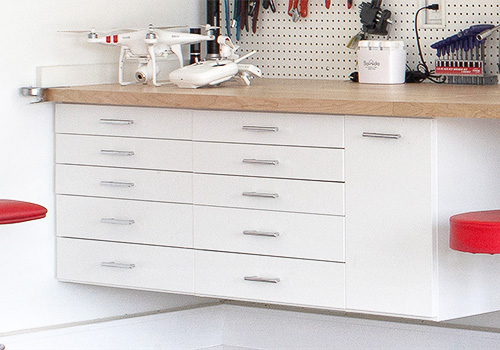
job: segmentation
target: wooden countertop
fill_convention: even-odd
[[[329,114],[373,115],[382,116],[495,118],[500,119],[500,86],[439,85],[430,83],[397,85],[379,85],[359,84],[346,81],[323,80],[269,79],[255,79],[249,87],[238,81],[226,82],[221,87],[194,89],[181,89],[171,85],[159,87],[139,85],[121,86],[117,84],[58,88],[47,89],[44,100],[56,102],[94,104],[142,106],[202,109],[260,111]]]

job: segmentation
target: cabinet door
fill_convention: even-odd
[[[433,120],[412,118],[390,118],[346,117],[346,305],[348,309],[423,317],[435,317],[433,301],[435,279],[434,228],[433,224],[434,212],[434,161],[434,141]]]

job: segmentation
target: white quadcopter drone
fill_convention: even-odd
[[[180,67],[183,67],[183,57],[181,45],[188,44],[194,44],[215,39],[212,30],[217,28],[209,25],[204,26],[207,35],[171,31],[166,29],[182,28],[178,26],[166,27],[156,27],[149,25],[148,29],[120,29],[107,34],[100,37],[98,33],[93,29],[88,33],[88,42],[105,45],[120,46],[121,48],[119,63],[119,83],[122,85],[127,85],[134,82],[124,82],[124,63],[126,59],[139,61],[139,66],[135,74],[136,81],[146,84],[150,81],[156,86],[162,85],[157,80],[159,69],[157,63],[157,58],[166,58],[169,54],[174,53],[178,58]],[[72,33],[80,33],[83,31],[65,31]]]

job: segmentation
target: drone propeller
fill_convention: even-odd
[[[122,29],[113,29],[104,31],[100,31],[98,32],[104,35],[111,34],[121,34],[131,32],[138,31],[138,29],[120,28]],[[97,34],[97,32],[94,27],[90,31],[88,30],[73,30],[57,31],[60,33],[77,33],[75,34],[84,33],[88,33],[89,35],[96,34]]]
[[[148,28],[148,29],[153,30],[157,29],[158,30],[177,29],[175,28],[185,28],[189,27],[185,25],[161,26],[154,26],[150,25]]]

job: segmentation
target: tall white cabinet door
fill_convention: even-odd
[[[346,304],[346,309],[424,317],[434,317],[436,312],[433,303],[436,283],[434,243],[434,185],[434,135],[433,120],[412,118],[373,118],[352,116],[345,119],[346,145]]]

